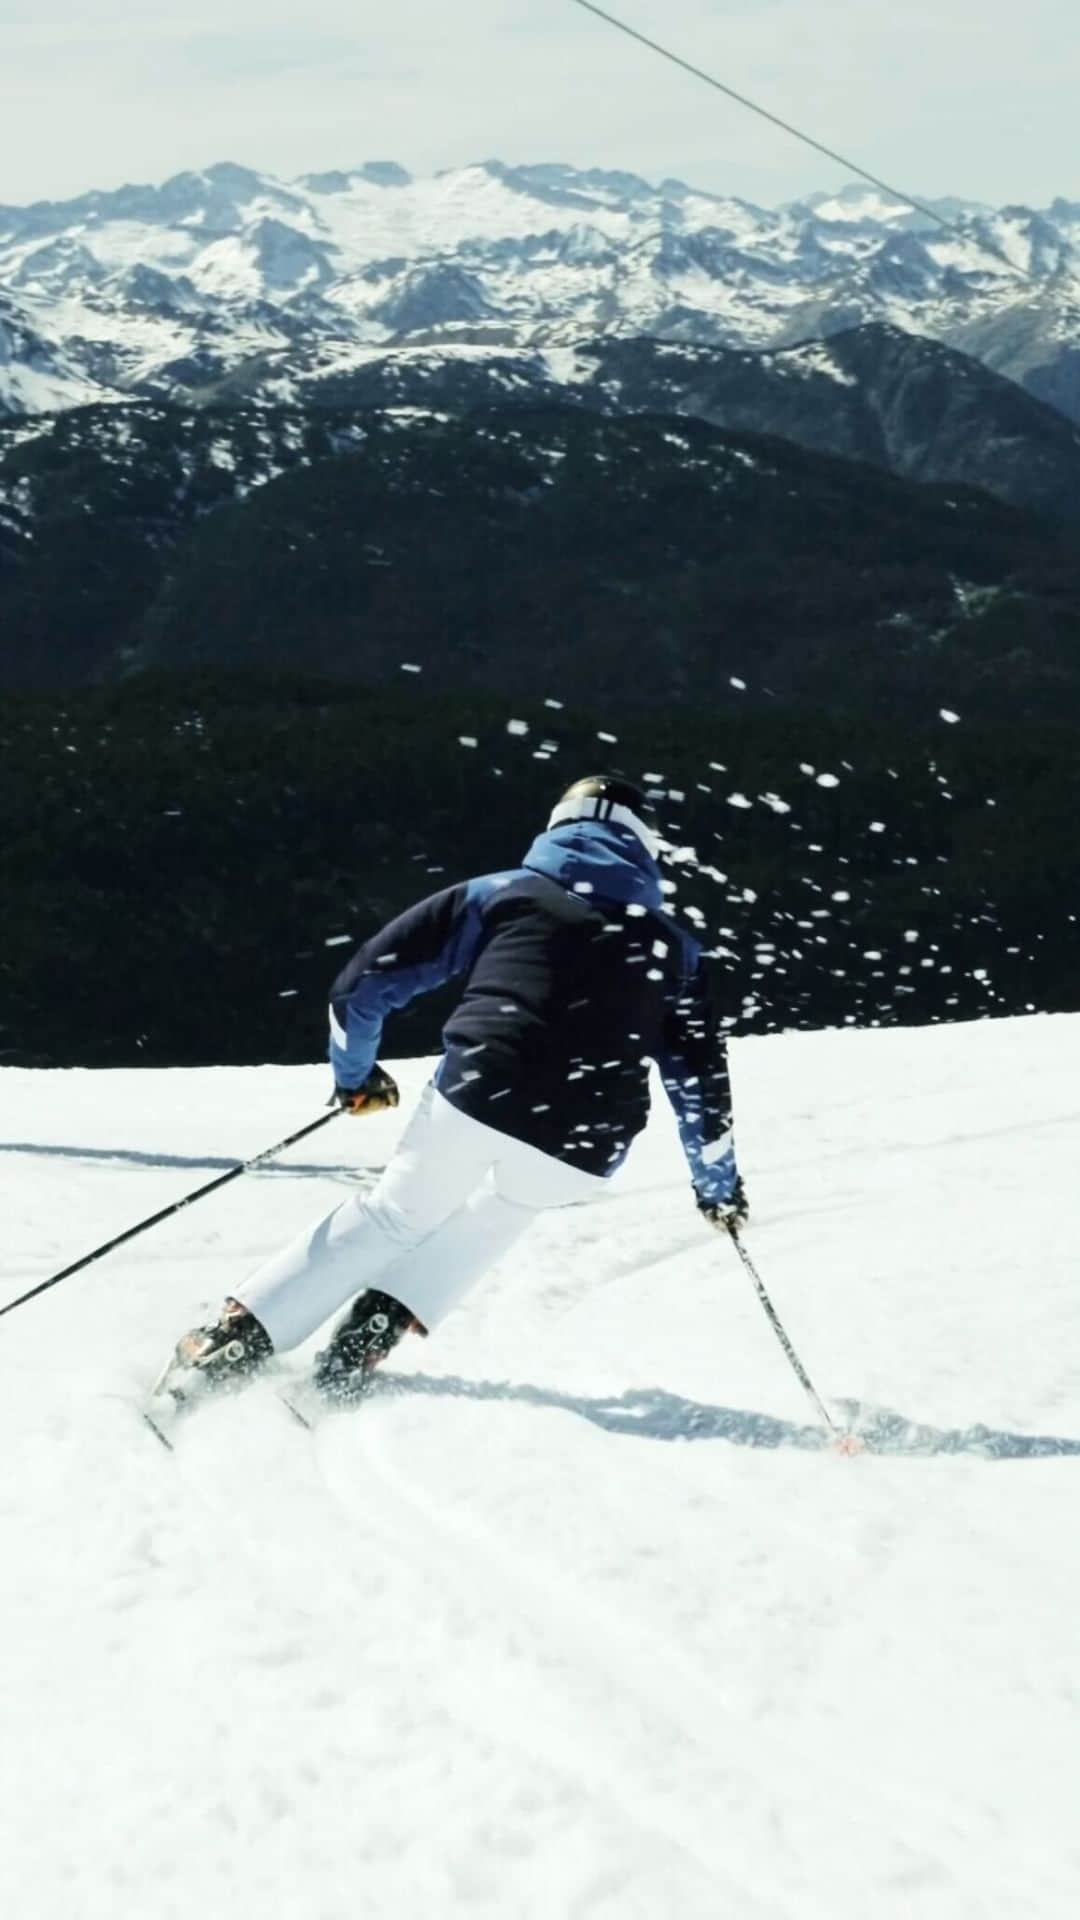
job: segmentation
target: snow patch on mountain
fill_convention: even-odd
[[[77,357],[33,327],[30,310],[0,297],[0,415],[48,413],[116,397],[102,382],[91,379],[80,365]]]
[[[9,349],[0,405],[45,407],[128,393],[200,393],[268,351],[300,356],[361,344],[461,343],[462,328],[487,329],[491,345],[561,347],[589,333],[770,349],[880,321],[980,352],[999,370],[1071,400],[1075,379],[1061,357],[1080,348],[1080,208],[1060,197],[1045,209],[939,202],[955,233],[863,184],[769,210],[669,179],[657,185],[631,174],[550,164],[510,166],[491,160],[420,179],[388,160],[290,181],[225,163],[152,186],[129,186],[64,202],[0,208],[0,299],[20,302],[29,327],[66,366],[50,383],[30,356]],[[24,358],[38,377],[14,377]]]
[[[767,356],[769,366],[784,372],[802,376],[816,374],[821,375],[841,386],[858,387],[858,379],[853,373],[843,367],[824,342],[811,342],[804,346],[790,350],[786,353]]]

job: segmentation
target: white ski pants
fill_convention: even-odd
[[[502,1257],[539,1211],[587,1201],[604,1191],[605,1179],[562,1162],[461,1113],[429,1083],[393,1157],[370,1196],[350,1198],[257,1270],[235,1297],[260,1321],[278,1352],[298,1346],[330,1316],[367,1287],[376,1287],[400,1300],[429,1331],[439,1323],[490,1265]]]

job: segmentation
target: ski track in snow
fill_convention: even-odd
[[[0,1905],[21,1920],[355,1919],[391,1913],[543,1920],[1066,1920],[1080,1897],[1077,1580],[1080,1575],[1080,1316],[1074,1285],[1080,1019],[1038,1019],[942,1029],[787,1036],[734,1048],[739,1144],[755,1214],[749,1242],[802,1358],[825,1397],[852,1405],[871,1451],[851,1462],[828,1452],[737,1262],[694,1218],[671,1122],[662,1110],[606,1201],[549,1218],[431,1342],[406,1341],[363,1409],[327,1413],[305,1434],[267,1381],[180,1424],[170,1456],[138,1418],[138,1398],[174,1338],[283,1238],[385,1162],[404,1116],[349,1122],[172,1219],[0,1324]],[[295,1126],[325,1098],[325,1068],[0,1075],[0,1159],[6,1197],[0,1302]],[[402,1065],[407,1110],[426,1070]],[[284,1361],[279,1381],[303,1381],[303,1354]]]

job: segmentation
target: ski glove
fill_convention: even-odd
[[[749,1209],[747,1197],[741,1176],[736,1175],[730,1194],[723,1200],[717,1201],[696,1190],[695,1196],[698,1209],[706,1220],[718,1229],[727,1230],[739,1230],[747,1224],[749,1219]]]
[[[347,1088],[336,1084],[330,1104],[336,1103],[352,1115],[367,1115],[398,1106],[400,1101],[399,1089],[391,1076],[377,1064],[360,1088]]]

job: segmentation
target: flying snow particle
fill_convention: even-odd
[[[478,747],[478,738],[471,736],[459,736],[459,744],[464,747],[474,749]]]
[[[960,715],[954,711],[943,708],[939,710],[941,718],[948,724],[957,724],[960,720]]]
[[[327,947],[332,947],[344,944],[349,944],[351,940],[351,934],[344,933],[339,935],[329,937],[322,943]]]
[[[607,732],[602,731],[598,731],[596,737],[600,741],[606,744],[617,744],[617,736]]]
[[[752,808],[753,802],[740,792],[727,796],[727,804],[738,809],[748,809]]]
[[[401,671],[413,674],[421,674],[422,668],[419,664],[411,663],[401,663]]]
[[[789,804],[784,801],[776,794],[771,791],[758,796],[759,801],[776,814],[788,814],[791,810]]]
[[[873,833],[884,833],[886,824],[879,821],[873,821],[869,823],[869,831]]]
[[[747,683],[742,679],[736,676],[730,676],[729,683],[735,690],[746,690]]]
[[[819,787],[826,788],[837,788],[840,783],[839,779],[836,775],[829,773],[823,773],[816,776],[816,783]]]
[[[546,708],[554,710],[562,710],[564,703],[558,699],[550,698],[546,698],[544,704]]]
[[[507,722],[506,730],[508,734],[521,737],[526,736],[529,732],[529,723],[520,719],[512,719]]]

